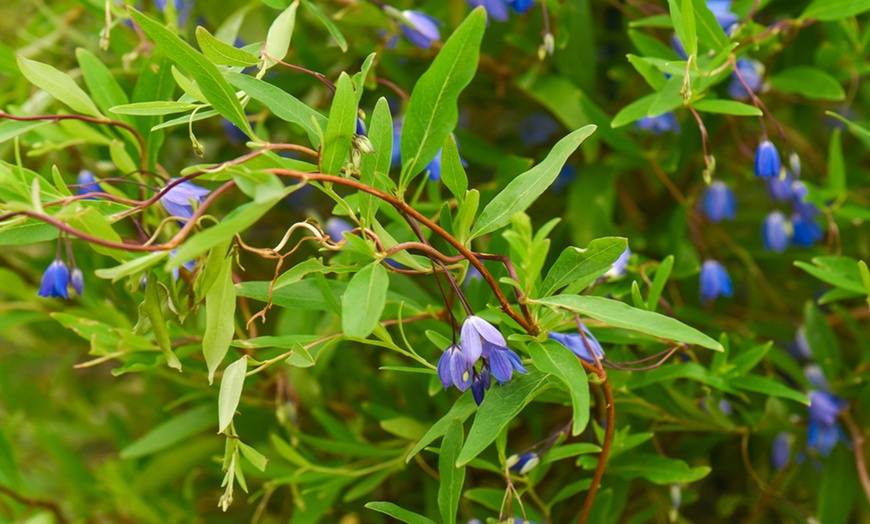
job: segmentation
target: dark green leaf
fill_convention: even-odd
[[[389,281],[386,271],[378,260],[368,265],[353,276],[342,299],[342,328],[346,336],[358,338],[365,338],[374,330],[377,325],[384,308]]]
[[[770,77],[769,82],[773,88],[784,93],[793,94],[798,94],[808,99],[819,100],[840,101],[845,99],[845,91],[837,80],[823,70],[807,66],[796,66],[781,71]]]
[[[573,292],[579,292],[609,270],[613,264],[625,250],[627,246],[627,239],[615,237],[606,237],[591,241],[586,249],[571,247],[566,248],[559,256],[548,272],[541,286],[540,297],[546,297],[566,286],[571,285]]]
[[[353,135],[356,129],[357,109],[356,98],[352,81],[346,73],[342,73],[338,81],[324,136],[321,158],[321,172],[329,174],[340,175],[349,155]]]
[[[568,389],[571,397],[573,409],[573,418],[572,435],[579,435],[587,426],[590,414],[590,398],[587,375],[578,357],[566,347],[557,342],[548,340],[543,344],[535,342],[529,345],[530,353],[535,364],[541,371],[557,376]]]
[[[456,467],[456,461],[462,447],[463,435],[463,428],[462,421],[456,417],[451,424],[443,440],[439,456],[439,472],[440,478],[438,494],[438,505],[443,522],[447,524],[455,524],[457,520],[457,513],[465,477],[465,466]]]

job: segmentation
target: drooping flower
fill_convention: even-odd
[[[807,199],[809,191],[805,184],[801,180],[797,180],[792,183],[791,189],[792,191],[792,204],[794,211],[798,213],[806,220],[811,220],[821,213],[818,207]]]
[[[613,264],[611,268],[603,275],[603,279],[614,279],[625,275],[627,271],[627,266],[631,256],[631,251],[629,247],[626,248]]]
[[[518,14],[522,15],[529,11],[536,4],[535,0],[509,0],[510,7]]]
[[[93,173],[87,170],[81,170],[78,175],[77,180],[78,189],[77,190],[79,195],[86,195],[92,193],[99,193],[103,191],[96,179]],[[87,199],[95,200],[95,197],[90,197]]]
[[[798,212],[792,213],[792,244],[801,247],[810,247],[823,238],[824,234],[821,227],[811,218],[806,218]]]
[[[736,61],[735,68],[728,88],[728,92],[731,97],[736,99],[743,100],[751,97],[751,93],[747,90],[747,86],[753,93],[757,93],[761,89],[763,82],[763,77],[765,70],[764,65],[754,59],[741,58]],[[743,82],[739,81],[742,77]]]
[[[841,411],[848,407],[848,402],[844,399],[827,391],[821,390],[812,390],[808,394],[810,400],[807,442],[808,448],[815,450],[823,456],[827,456],[835,446],[838,441],[847,439],[840,424],[837,420]]]
[[[38,295],[45,298],[53,297],[68,299],[68,292],[67,288],[70,281],[70,273],[66,264],[61,259],[55,259],[48,267],[44,273]]]
[[[168,191],[161,196],[160,201],[162,205],[170,215],[181,219],[185,222],[194,216],[194,207],[202,203],[203,199],[210,191],[187,181],[185,181],[174,186]],[[171,179],[170,183],[174,181],[178,179]]]
[[[702,209],[704,213],[713,223],[717,223],[724,219],[729,220],[734,220],[736,213],[736,194],[726,184],[720,181],[714,181],[706,190],[703,196],[703,201]]]
[[[470,365],[473,365],[481,356],[488,357],[493,350],[508,350],[506,342],[503,336],[493,325],[481,318],[474,315],[469,315],[465,319],[461,328],[460,338],[462,351]]]
[[[332,241],[337,243],[344,240],[344,233],[353,231],[355,229],[353,225],[347,221],[336,217],[330,217],[326,222],[324,226],[325,231]]]
[[[772,445],[771,456],[771,463],[775,470],[782,470],[787,466],[791,455],[791,435],[787,432],[780,432],[775,438]]]
[[[759,145],[756,151],[755,162],[755,177],[766,179],[775,176],[779,176],[781,168],[781,162],[778,150],[770,140],[764,140]]]
[[[639,130],[649,131],[657,136],[667,132],[680,133],[680,127],[675,115],[672,111],[653,117],[646,117],[642,118],[635,123],[635,128]]]
[[[565,334],[551,331],[548,335],[549,338],[558,342],[569,349],[582,360],[593,364],[604,357],[604,353],[601,345],[585,325],[581,324],[583,334],[578,333],[572,334]]]
[[[792,199],[792,184],[795,178],[789,170],[784,170],[784,176],[774,176],[764,180],[771,199],[777,202],[783,202]]]
[[[504,22],[508,20],[509,16],[509,0],[467,0],[467,2],[472,9],[481,6],[486,10],[487,16],[497,21]]]
[[[484,363],[481,368],[480,372],[474,371],[471,386],[472,394],[475,401],[478,406],[483,402],[485,395],[485,391],[490,389],[491,377],[488,363]]]
[[[517,471],[519,474],[524,475],[536,467],[540,462],[540,457],[538,453],[534,452],[530,452],[522,455],[513,455],[507,459],[506,463],[511,471]]]
[[[731,0],[707,0],[706,4],[713,14],[721,28],[727,32],[730,27],[738,21],[738,15],[731,11]]]
[[[84,286],[84,282],[83,273],[78,267],[74,267],[71,273],[70,282],[79,297],[83,296]]]
[[[733,292],[731,279],[726,270],[718,261],[712,260],[706,260],[702,266],[700,277],[700,297],[702,302],[706,302],[714,300],[720,296],[731,297]]]
[[[401,12],[402,16],[411,24],[402,24],[402,30],[405,35],[412,44],[423,49],[429,49],[433,42],[440,39],[440,32],[438,28],[442,23],[433,17],[417,11],[407,10]]]
[[[489,352],[484,351],[484,355],[488,360],[492,376],[498,381],[500,385],[510,380],[514,371],[522,373],[529,373],[522,364],[520,357],[513,351],[505,347],[491,346],[484,341],[484,347],[489,346]]]
[[[437,366],[438,375],[445,390],[448,389],[451,384],[456,386],[461,391],[466,391],[471,385],[473,372],[458,344],[452,344],[444,351],[439,359]]]
[[[762,237],[764,249],[781,253],[788,247],[791,236],[791,227],[785,215],[779,211],[775,211],[768,214],[762,225]]]

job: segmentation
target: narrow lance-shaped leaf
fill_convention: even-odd
[[[350,150],[352,138],[356,128],[357,108],[356,100],[352,81],[346,73],[342,73],[337,84],[324,137],[321,156],[321,169],[323,173],[339,175],[346,162]]]
[[[595,131],[596,125],[588,125],[573,132],[562,139],[555,145],[545,160],[525,173],[521,174],[509,183],[482,211],[472,232],[472,237],[477,237],[493,231],[507,224],[515,213],[525,210],[553,183],[569,156],[574,153],[581,143]]]
[[[562,381],[570,393],[573,410],[573,416],[572,435],[579,435],[587,426],[590,414],[590,396],[587,375],[578,357],[566,347],[554,341],[548,341],[543,344],[535,342],[530,345],[530,353],[535,364],[541,371],[554,375]]]
[[[80,88],[70,76],[49,65],[28,59],[18,55],[18,68],[30,82],[48,93],[71,108],[75,112],[99,118],[103,116],[89,96]]]
[[[236,304],[235,289],[232,278],[232,267],[233,257],[227,257],[222,263],[221,269],[214,283],[206,294],[206,326],[203,336],[203,352],[208,368],[209,383],[212,383],[215,372],[227,353],[235,331],[235,325],[234,320]]]
[[[206,57],[216,64],[242,67],[255,65],[260,62],[259,58],[247,52],[220,41],[201,25],[196,28],[196,37],[200,48]]]
[[[267,61],[267,67],[270,67],[276,63],[275,60],[282,60],[286,57],[290,44],[295,25],[296,13],[299,2],[297,0],[284,10],[273,22],[268,31],[264,48],[264,57]]]
[[[302,4],[325,26],[343,52],[347,52],[348,48],[347,42],[345,38],[338,28],[318,7],[308,0],[302,0]]]
[[[219,433],[224,432],[231,422],[234,416],[240,400],[244,384],[245,375],[247,371],[247,361],[248,357],[245,355],[238,360],[229,365],[224,371],[221,381],[219,393],[218,405],[219,411]]]
[[[418,80],[413,90],[403,126],[401,141],[401,154],[403,166],[400,190],[406,188],[413,177],[419,173],[434,157],[456,125],[458,118],[457,101],[460,93],[471,81],[477,68],[480,46],[486,26],[486,12],[481,6],[474,10],[449,38],[429,68]]]
[[[385,305],[389,281],[386,271],[380,263],[376,261],[370,264],[358,272],[350,281],[346,291],[342,298],[342,327],[345,334],[350,337],[365,338],[375,329]]]
[[[393,139],[392,118],[386,98],[379,98],[371,117],[368,132],[368,136],[374,148],[375,152],[362,157],[360,181],[364,184],[385,190],[384,184],[378,181],[389,174],[392,157]],[[367,193],[359,192],[359,199],[360,214],[365,224],[371,224],[379,205],[379,199]]]
[[[443,521],[447,524],[455,524],[457,520],[457,512],[465,478],[465,466],[456,467],[455,463],[462,447],[463,435],[463,428],[462,421],[457,418],[452,421],[449,429],[442,442],[439,457],[439,470],[440,480],[438,494],[438,506]]]
[[[172,351],[168,327],[167,323],[162,312],[161,295],[165,296],[165,292],[162,288],[154,273],[149,274],[148,283],[145,288],[145,299],[143,305],[144,311],[151,324],[151,328],[154,334],[156,342],[162,351],[170,367],[182,371],[182,366],[180,360]]]

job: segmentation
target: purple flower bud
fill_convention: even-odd
[[[83,274],[81,270],[77,267],[72,270],[70,278],[71,283],[77,294],[80,298],[83,294],[84,288],[84,283]]]
[[[786,432],[780,432],[775,438],[772,446],[771,455],[771,463],[775,470],[782,470],[787,466],[791,455],[791,435]]]
[[[835,423],[840,412],[846,408],[848,404],[843,398],[823,390],[811,390],[808,395],[810,401],[809,412],[810,420],[821,424],[829,426]]]
[[[733,191],[724,183],[720,181],[714,181],[706,190],[703,196],[703,204],[702,209],[704,213],[713,223],[717,223],[724,219],[729,220],[734,220],[736,213],[736,197]]]
[[[70,280],[70,273],[68,268],[64,262],[59,259],[55,259],[48,267],[44,273],[38,293],[38,296],[46,298],[51,297],[68,299],[68,294],[67,287]]]
[[[823,238],[824,234],[821,227],[812,218],[808,219],[803,217],[798,211],[792,214],[792,244],[801,247],[810,247]]]
[[[480,374],[474,370],[471,388],[473,397],[477,405],[480,406],[484,400],[485,392],[490,387],[491,377],[488,364],[486,362],[481,368]]]
[[[680,133],[680,127],[675,115],[672,111],[653,117],[646,117],[642,118],[635,123],[635,128],[639,130],[650,131],[657,136],[667,132]]]
[[[614,279],[622,276],[627,273],[627,265],[631,256],[631,251],[629,247],[626,248],[614,263],[610,269],[603,275],[603,279]]]
[[[759,91],[762,86],[764,71],[764,66],[756,60],[742,58],[737,60],[736,65],[736,73],[732,74],[731,82],[728,88],[728,92],[731,97],[741,100],[747,99],[751,97],[751,93],[747,91],[746,86],[754,93]],[[738,79],[737,74],[742,78],[743,82]]]
[[[77,179],[78,191],[78,195],[85,195],[91,193],[96,193],[103,192],[93,173],[87,170],[81,170],[78,175]],[[90,200],[96,200],[96,197],[89,197]]]
[[[759,145],[756,152],[755,161],[755,173],[756,177],[766,179],[771,177],[780,176],[781,162],[777,148],[768,140],[764,140]]]
[[[789,244],[791,236],[791,228],[784,214],[778,211],[775,211],[768,214],[762,225],[762,237],[764,248],[770,250],[780,253],[784,251]]]
[[[510,0],[509,2],[510,6],[516,13],[521,15],[526,13],[536,4],[535,0]]]
[[[535,468],[540,462],[540,456],[535,452],[524,453],[522,456],[512,455],[507,462],[511,471],[516,471],[523,475]]]
[[[401,12],[405,19],[411,23],[411,25],[402,24],[402,30],[411,43],[423,49],[429,49],[433,42],[440,39],[440,32],[438,28],[442,23],[433,17],[417,11],[407,10]]]
[[[700,277],[700,297],[702,302],[706,302],[714,300],[720,296],[731,297],[733,293],[731,279],[724,267],[718,262],[714,260],[706,260],[702,266]]]
[[[769,194],[772,200],[779,202],[787,201],[793,198],[792,189],[792,184],[794,180],[794,177],[790,171],[786,170],[784,177],[779,176],[775,176],[765,179],[765,183]]]

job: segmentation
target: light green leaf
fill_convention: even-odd
[[[406,524],[437,524],[433,520],[400,507],[393,503],[389,502],[384,502],[377,501],[367,503],[365,507],[390,516]]]
[[[614,327],[640,332],[655,337],[676,342],[695,344],[718,351],[724,351],[720,343],[697,330],[682,323],[675,319],[654,312],[637,309],[617,300],[593,296],[567,295],[561,295],[544,299],[535,300],[531,302],[557,308],[563,308],[589,317]]]
[[[390,170],[392,158],[393,140],[392,118],[387,100],[382,97],[378,101],[371,116],[367,135],[375,149],[374,153],[363,156],[361,164],[361,174],[360,179],[362,183],[383,190],[388,190],[381,181],[380,175],[387,175]],[[370,194],[360,192],[358,198],[360,213],[363,223],[367,225],[371,224],[379,207],[380,200]]]
[[[357,109],[356,99],[352,81],[343,71],[338,81],[324,136],[321,158],[321,169],[323,173],[341,175],[341,169],[345,166],[351,146],[352,137],[356,129]]]
[[[662,89],[666,82],[666,78],[648,61],[642,58],[632,54],[628,54],[627,57],[629,61],[644,78],[647,82],[654,90],[658,91]]]
[[[457,418],[453,420],[448,431],[443,440],[439,455],[439,472],[440,478],[438,494],[438,505],[442,520],[446,524],[456,524],[458,507],[463,488],[465,476],[465,466],[455,467],[456,460],[462,447],[463,435],[463,428],[462,421]]]
[[[683,461],[649,453],[633,453],[616,456],[608,465],[608,474],[622,477],[626,479],[643,478],[655,484],[664,485],[678,483],[690,483],[701,479],[708,475],[712,469],[708,466],[690,467]]]
[[[611,122],[611,128],[618,128],[646,117],[649,113],[653,103],[657,100],[658,93],[654,93],[642,97],[632,102],[620,110],[613,118]]]
[[[863,127],[850,121],[838,114],[830,111],[826,111],[827,115],[837,119],[844,123],[849,129],[851,133],[863,143],[866,148],[870,149],[870,130]]]
[[[761,393],[765,395],[790,399],[809,406],[810,402],[808,397],[804,394],[770,378],[754,375],[747,375],[730,379],[730,384],[735,387],[741,389],[754,392]]]
[[[324,25],[343,52],[347,52],[348,46],[346,39],[334,23],[316,6],[308,0],[302,0],[302,4],[306,8]]]
[[[568,247],[561,253],[548,272],[540,288],[540,297],[547,297],[563,287],[570,285],[573,291],[579,292],[609,270],[613,264],[625,250],[627,246],[627,239],[615,237],[606,237],[592,240],[585,250],[574,247]]]
[[[534,371],[526,375],[520,374],[515,375],[513,379],[504,385],[490,389],[478,410],[466,441],[456,461],[458,467],[467,464],[487,448],[496,438],[503,428],[521,412],[524,407],[543,391],[555,385],[559,379],[551,375]]]
[[[196,38],[202,53],[215,64],[231,66],[252,66],[259,63],[260,59],[252,54],[220,41],[202,26],[197,26],[196,31]]]
[[[457,199],[460,203],[464,200],[465,194],[468,188],[468,178],[459,155],[457,144],[455,138],[450,134],[442,150],[441,169],[441,179],[444,184]]]
[[[568,158],[586,138],[590,136],[596,129],[596,125],[588,125],[573,132],[562,139],[555,145],[545,160],[536,166],[512,180],[483,210],[471,234],[472,237],[477,237],[495,230],[507,224],[515,213],[526,210],[554,181]]]
[[[83,48],[76,48],[76,55],[86,85],[98,107],[103,111],[108,111],[112,107],[129,103],[128,97],[109,69],[102,61],[89,51]],[[121,118],[124,122],[131,123],[130,119]]]
[[[762,116],[761,110],[754,106],[731,100],[709,99],[703,99],[692,104],[692,107],[699,111],[713,113],[726,114],[742,116]]]
[[[685,38],[683,41],[686,52],[688,56],[697,55],[697,38],[696,23],[693,0],[681,0],[680,11],[684,30],[683,35]]]
[[[813,18],[822,21],[833,21],[843,19],[863,13],[870,10],[870,0],[813,0],[806,8],[799,18],[804,19],[808,19]]]
[[[200,105],[186,102],[166,101],[153,101],[151,102],[142,102],[115,106],[108,109],[113,113],[123,115],[152,116],[166,115],[171,114],[192,111]]]
[[[587,375],[578,357],[570,350],[560,343],[549,340],[542,344],[537,342],[531,343],[529,347],[530,353],[535,364],[541,371],[552,374],[559,378],[568,389],[571,397],[573,412],[572,436],[576,436],[583,432],[589,420],[590,414],[590,396]]]
[[[296,13],[299,4],[298,0],[296,0],[279,15],[271,25],[268,31],[264,48],[264,54],[268,56],[266,66],[270,67],[276,63],[274,60],[282,60],[286,57],[290,44],[295,25]]]
[[[134,20],[158,45],[171,60],[184,69],[194,78],[203,94],[217,111],[253,139],[254,134],[235,92],[230,86],[213,63],[182,40],[171,30],[136,10],[129,7],[129,12]]]
[[[68,106],[74,111],[78,113],[99,118],[103,117],[91,98],[80,88],[70,76],[49,65],[19,56],[17,58],[19,68],[25,77],[33,84]]]
[[[773,88],[784,93],[793,94],[798,94],[808,99],[817,100],[840,101],[844,100],[846,95],[844,89],[836,79],[821,69],[808,66],[796,66],[781,71],[770,77],[769,82]]]
[[[204,357],[207,363],[209,384],[212,383],[215,372],[227,353],[235,331],[235,324],[234,320],[236,304],[235,288],[232,277],[232,269],[233,257],[227,257],[221,264],[221,269],[214,283],[205,295],[206,323],[202,344]]]
[[[192,436],[208,428],[212,422],[212,406],[200,406],[158,425],[141,437],[121,450],[120,455],[122,459],[131,459],[150,455],[167,448]]]
[[[460,93],[471,81],[477,68],[480,46],[486,27],[486,12],[481,6],[472,11],[446,42],[427,71],[419,78],[413,90],[403,126],[401,137],[402,178],[400,182],[400,191],[407,187],[410,182],[434,157],[456,125],[458,118],[457,101]]]
[[[342,298],[342,328],[346,336],[357,338],[365,338],[374,330],[377,325],[385,305],[389,280],[387,273],[379,261],[375,261],[365,267],[352,277]]]
[[[670,255],[663,259],[657,271],[652,285],[649,292],[646,304],[646,309],[654,312],[658,305],[659,299],[671,273],[674,263],[674,256]]]
[[[240,441],[239,440],[238,445],[242,455],[256,468],[261,472],[265,471],[268,459],[254,448]]]
[[[165,300],[166,292],[160,284],[154,273],[149,273],[148,283],[145,287],[145,299],[142,306],[149,321],[157,343],[166,358],[169,367],[182,371],[182,365],[177,356],[172,352],[171,343],[168,326],[163,314],[162,302]]]
[[[715,51],[720,51],[729,45],[730,41],[725,32],[718,22],[715,16],[707,5],[706,0],[693,0],[693,4],[697,25],[697,33],[700,41]]]
[[[229,426],[232,421],[239,403],[244,385],[245,375],[247,371],[247,363],[248,357],[244,354],[240,359],[232,363],[225,369],[221,380],[218,403],[219,413],[219,429],[218,433],[222,433]]]
[[[829,144],[828,167],[828,187],[835,196],[840,196],[846,189],[847,176],[845,162],[841,141],[841,129],[835,129],[832,134]]]

